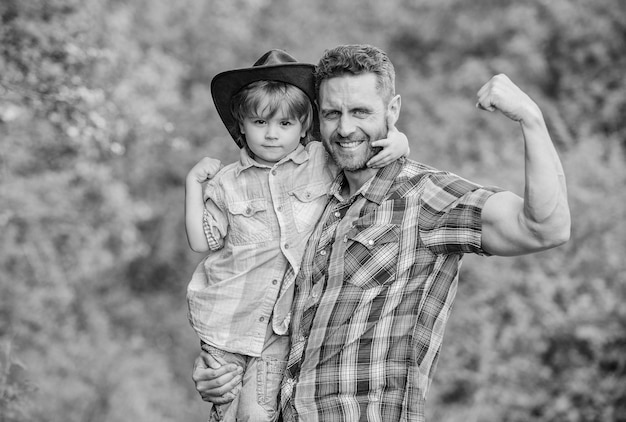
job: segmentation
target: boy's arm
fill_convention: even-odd
[[[410,153],[409,143],[407,137],[395,127],[394,118],[391,114],[387,118],[387,127],[388,129],[387,138],[374,141],[371,143],[372,147],[379,147],[383,149],[367,163],[367,166],[373,168],[380,168],[385,166],[402,157],[407,157]]]
[[[221,161],[205,157],[190,170],[186,178],[185,191],[185,227],[188,241],[191,249],[197,252],[205,252],[209,250],[209,246],[203,226],[205,208],[203,196],[203,183],[214,176],[220,169],[221,165]]]

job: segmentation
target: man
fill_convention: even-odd
[[[394,69],[385,53],[371,46],[340,46],[326,52],[316,68],[320,130],[324,145],[343,171],[332,186],[329,202],[307,247],[298,277],[291,326],[291,352],[280,392],[283,421],[424,421],[424,402],[438,356],[450,308],[455,295],[460,261],[464,253],[491,255],[521,255],[554,247],[569,240],[570,222],[564,174],[541,113],[536,104],[504,75],[495,76],[479,90],[477,107],[491,111],[498,110],[520,124],[524,135],[526,180],[524,198],[497,188],[484,188],[451,174],[403,158],[379,170],[367,168],[364,163],[375,153],[368,143],[385,136],[387,117],[396,122],[400,111],[400,96],[395,94]],[[230,390],[239,377],[231,366],[208,370],[207,365],[218,367],[204,355],[195,362],[194,381],[204,400],[216,402],[231,400]]]

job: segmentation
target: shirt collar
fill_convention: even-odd
[[[403,157],[386,166],[378,170],[375,176],[366,182],[358,191],[354,196],[361,195],[370,201],[380,205],[388,194],[391,189],[396,178],[402,170],[405,160]],[[335,196],[339,201],[343,202],[344,200],[341,195],[342,188],[346,182],[345,174],[341,171],[330,188],[329,193]]]
[[[310,159],[309,151],[301,144],[299,144],[296,149],[273,166],[261,164],[254,160],[249,154],[246,148],[240,148],[240,156],[239,165],[236,170],[236,176],[240,176],[240,173],[252,167],[263,168],[271,168],[291,160],[297,165],[301,164]]]

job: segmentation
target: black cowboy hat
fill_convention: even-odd
[[[313,73],[315,66],[311,64],[297,62],[296,59],[283,50],[273,49],[266,53],[254,63],[252,67],[236,69],[223,72],[216,75],[211,82],[211,91],[214,103],[220,117],[231,135],[240,148],[244,146],[239,143],[239,129],[231,111],[231,103],[234,95],[245,86],[255,81],[266,80],[284,82],[295,86],[302,90],[309,98],[313,105],[315,100],[315,87]]]

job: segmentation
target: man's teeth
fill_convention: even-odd
[[[361,141],[353,141],[351,142],[345,142],[339,143],[339,146],[343,148],[352,148],[356,147],[361,144]]]

